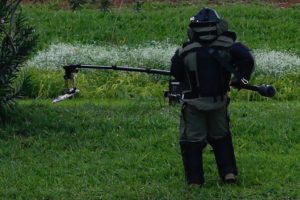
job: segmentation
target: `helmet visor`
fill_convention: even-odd
[[[203,27],[212,27],[216,26],[217,22],[213,22],[205,21],[206,22],[200,21],[194,20],[193,22],[192,20],[189,26],[192,28]]]

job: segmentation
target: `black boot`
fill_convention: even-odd
[[[219,175],[223,181],[228,182],[236,182],[235,177],[237,174],[237,170],[235,157],[234,152],[231,135],[229,132],[226,137],[219,139],[210,139],[209,143],[210,143],[213,149],[218,169]]]
[[[186,180],[188,184],[199,185],[199,186],[203,185],[204,181],[203,171],[202,152],[203,148],[207,145],[205,143],[201,142],[180,142],[181,152],[184,168],[185,172]]]

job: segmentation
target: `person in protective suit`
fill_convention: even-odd
[[[181,82],[183,88],[182,99],[182,108],[180,120],[180,144],[181,152],[187,183],[190,184],[203,185],[204,181],[202,154],[203,149],[209,144],[212,146],[220,178],[225,182],[231,183],[236,181],[237,169],[229,123],[228,109],[229,101],[227,94],[230,89],[230,85],[239,88],[240,85],[246,83],[254,69],[255,62],[250,50],[240,42],[236,42],[236,34],[228,30],[228,25],[226,21],[220,18],[215,10],[208,8],[204,8],[197,14],[191,18],[188,30],[189,41],[185,42],[175,53],[171,60],[171,73],[177,81]]]

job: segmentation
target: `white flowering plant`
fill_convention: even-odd
[[[43,50],[39,52],[31,59],[26,63],[33,70],[46,71],[52,76],[44,75],[44,80],[38,79],[39,83],[35,83],[36,88],[35,90],[41,92],[38,94],[33,91],[29,92],[34,96],[45,97],[52,97],[60,91],[56,91],[59,87],[56,83],[63,85],[61,75],[57,75],[58,73],[63,74],[62,66],[72,64],[84,64],[128,66],[135,67],[143,67],[165,69],[170,69],[170,59],[179,46],[165,42],[152,42],[140,45],[134,47],[122,46],[103,46],[59,43],[50,45],[48,49]],[[160,77],[142,74],[129,74],[127,73],[85,71],[78,76],[78,85],[82,90],[81,95],[91,97],[96,96],[104,98],[119,98],[138,96],[161,96],[162,90],[166,89],[167,85],[167,78]],[[269,50],[255,49],[253,53],[256,59],[256,70],[251,81],[258,84],[266,82],[274,84],[280,92],[278,94],[280,99],[292,99],[298,89],[296,80],[300,73],[300,57],[290,52]],[[237,95],[235,91],[231,93],[237,98],[250,99],[261,99],[258,94],[247,92],[241,92]],[[54,89],[47,87],[42,88],[38,85],[47,85]],[[290,81],[285,77],[293,77]],[[53,80],[58,78],[61,80]],[[39,77],[42,75],[35,75]],[[153,90],[155,87],[157,91]]]

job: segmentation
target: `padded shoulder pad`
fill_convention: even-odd
[[[212,46],[214,46],[224,48],[230,48],[234,43],[236,39],[236,35],[235,33],[230,31],[227,31],[225,32],[219,36],[218,37],[211,45]]]
[[[235,32],[229,31],[224,32],[222,35],[224,35],[228,37],[233,38],[231,39],[235,42],[237,38],[237,36]]]
[[[189,52],[193,51],[198,48],[201,48],[202,46],[200,43],[196,42],[191,42],[193,43],[189,43],[181,48],[180,47],[178,54],[179,52],[179,56],[183,57]]]
[[[186,47],[187,46],[192,43],[194,42],[188,41],[187,41],[183,43],[182,48]]]

